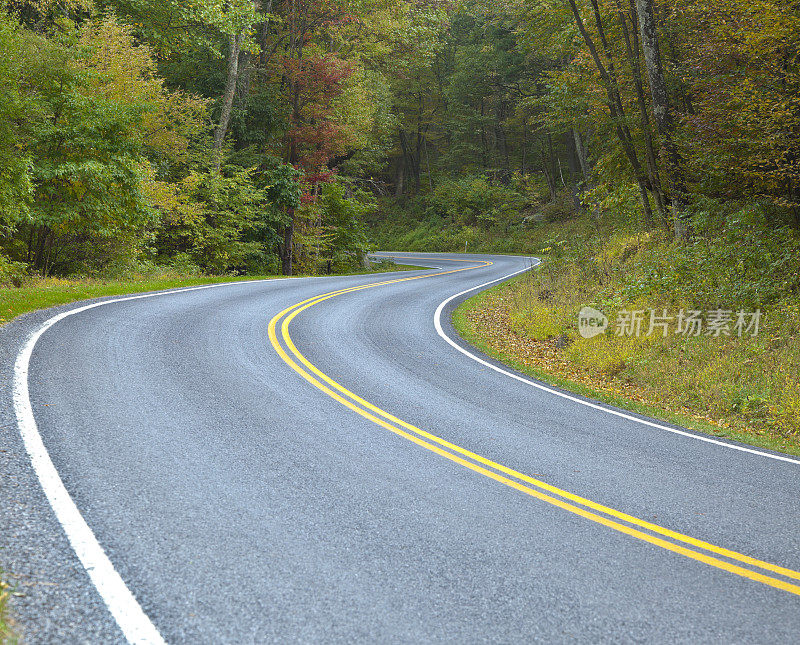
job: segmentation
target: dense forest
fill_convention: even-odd
[[[576,215],[693,247],[716,239],[759,249],[757,264],[771,263],[770,279],[790,277],[797,264],[800,209],[800,4],[771,0],[305,0],[7,0],[0,21],[0,209],[2,282],[18,284],[25,275],[112,275],[134,266],[162,265],[217,274],[330,272],[355,267],[375,243],[462,250],[494,238],[502,251],[527,251],[526,236],[539,222],[566,220]]]

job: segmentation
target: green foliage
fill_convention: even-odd
[[[779,301],[788,294],[800,292],[800,241],[796,232],[788,228],[765,231],[763,225],[744,225],[739,223],[726,227],[710,244],[708,239],[697,239],[689,245],[676,244],[666,253],[643,255],[635,264],[627,267],[628,277],[626,288],[619,293],[625,298],[635,301],[644,297],[659,297],[693,305],[724,305],[728,308],[741,307],[748,309],[769,306]]]
[[[359,68],[348,78],[341,95],[336,100],[335,110],[337,119],[341,124],[347,148],[357,151],[352,157],[343,162],[342,171],[349,175],[363,175],[380,171],[395,144],[394,137],[399,122],[392,110],[393,95],[389,80],[383,75],[374,70]]]
[[[337,268],[360,263],[367,244],[358,218],[371,208],[366,194],[343,195],[326,165],[336,153],[353,173],[378,168],[391,145],[389,134],[395,126],[390,83],[377,66],[366,66],[369,36],[361,34],[348,62],[325,49],[339,38],[355,38],[343,16],[357,10],[367,22],[382,30],[405,18],[398,5],[362,3],[357,6],[333,0],[323,6],[274,3],[275,14],[258,13],[254,3],[210,0],[153,3],[149,0],[110,0],[98,3],[22,3],[21,19],[5,11],[0,19],[0,211],[0,282],[16,283],[29,268],[42,274],[105,274],[154,261],[191,273],[272,270],[295,210],[312,210],[331,264]],[[243,39],[228,146],[219,171],[209,138],[219,114],[209,106],[220,101],[226,81],[225,59],[232,37]],[[287,140],[302,141],[300,163],[313,174],[305,181],[294,167],[281,163]],[[287,77],[301,96],[294,107],[284,85]],[[303,29],[303,34],[285,38],[292,29]]]
[[[2,37],[11,39],[19,55],[13,81],[25,84],[25,120],[0,114],[0,128],[10,129],[15,122],[24,124],[10,134],[26,172],[16,181],[2,181],[0,196],[27,184],[32,199],[18,198],[18,216],[8,233],[17,232],[5,245],[13,260],[28,262],[42,273],[97,270],[121,255],[136,256],[142,249],[143,232],[154,222],[154,212],[145,187],[153,172],[148,156],[180,164],[189,150],[188,139],[199,132],[198,115],[202,115],[202,104],[191,97],[165,91],[155,73],[149,49],[134,45],[130,31],[110,16],[86,23],[79,31],[61,30],[48,40],[22,28],[5,25]],[[10,163],[6,172],[15,170]]]
[[[30,177],[30,157],[23,152],[23,143],[26,137],[25,118],[34,106],[23,89],[27,76],[26,62],[31,60],[35,44],[6,13],[0,16],[0,51],[4,52],[0,59],[0,86],[2,93],[0,104],[0,230],[7,232],[27,215],[32,193]]]
[[[362,222],[364,217],[375,209],[373,197],[364,191],[352,190],[342,180],[321,184],[316,199],[307,202],[300,208],[296,234],[295,263],[305,273],[330,273],[363,268],[369,245]]]
[[[302,186],[301,181],[302,173],[289,164],[279,164],[272,169],[261,173],[260,180],[266,184],[264,189],[266,197],[274,208],[284,212],[289,209],[297,208],[301,204],[302,192]]]
[[[252,170],[234,169],[228,174],[212,172],[193,172],[183,180],[171,208],[164,211],[154,242],[155,257],[167,262],[174,253],[173,266],[195,266],[212,273],[223,273],[246,267],[250,270],[269,266],[272,258],[267,250],[273,240],[269,238],[258,240],[253,233],[257,232],[266,237],[265,229],[261,216],[266,200],[265,193],[254,184]]]
[[[27,266],[25,263],[12,261],[0,254],[0,287],[19,286],[27,273]]]
[[[555,222],[558,221],[568,221],[576,216],[576,210],[574,200],[571,194],[562,191],[555,196],[552,200],[546,203],[542,204],[538,211],[538,218],[545,221]]]
[[[377,216],[368,219],[375,243],[382,249],[432,251],[474,251],[524,253],[532,250],[534,242],[529,229],[544,219],[568,222],[576,216],[571,196],[565,193],[550,203],[542,193],[546,191],[539,182],[528,176],[514,175],[508,185],[491,181],[483,175],[464,175],[459,177],[442,179],[433,190],[424,192],[399,204],[396,200],[388,199],[381,200]]]
[[[673,15],[666,27],[668,37],[683,44],[682,61],[675,71],[681,81],[690,88],[693,105],[685,117],[683,140],[689,163],[705,193],[718,197],[761,197],[781,207],[776,214],[788,209],[794,213],[796,224],[800,224],[800,91],[800,68],[797,51],[800,46],[800,8],[795,4],[771,0],[725,0],[723,9],[706,0],[693,0]]]
[[[368,243],[363,224],[364,216],[375,208],[375,203],[368,193],[356,190],[350,198],[346,194],[346,186],[342,183],[330,183],[323,186],[318,205],[322,213],[322,220],[325,226],[330,227],[332,233],[328,255],[334,271],[354,268],[363,264],[365,255],[368,250]]]
[[[443,95],[446,102],[445,128],[448,132],[451,144],[442,156],[441,166],[452,171],[465,170],[472,173],[479,169],[495,169],[506,175],[510,173],[511,154],[515,157],[524,151],[517,146],[509,151],[508,138],[516,135],[525,124],[514,118],[514,104],[520,101],[536,67],[527,65],[522,51],[518,48],[512,29],[501,21],[489,22],[470,6],[466,4],[464,9],[455,14],[448,36],[452,47],[449,73]]]
[[[219,50],[219,44],[225,35],[237,33],[242,29],[249,30],[256,20],[254,4],[248,0],[101,0],[101,7],[112,7],[119,15],[124,15],[137,28],[137,36],[142,40],[149,43],[165,58],[178,51],[204,49]],[[257,49],[253,43],[248,43],[248,48]]]
[[[465,176],[454,180],[446,180],[439,183],[434,190],[424,197],[424,207],[428,216],[438,216],[459,225],[490,227],[496,225],[507,225],[521,220],[521,214],[527,205],[525,196],[509,187],[490,183],[485,176]]]

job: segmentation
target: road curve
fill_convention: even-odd
[[[63,318],[43,333],[32,350],[28,369],[29,401],[44,447],[80,516],[156,634],[168,642],[448,642],[590,641],[793,642],[800,631],[800,464],[698,440],[554,394],[490,368],[445,342],[434,325],[434,312],[450,296],[526,269],[532,261],[522,257],[392,254],[432,268],[428,271],[242,283],[111,302]],[[13,362],[28,335],[51,313],[30,316],[4,329],[2,450],[6,451],[0,534],[10,536],[0,562],[30,583],[19,604],[22,629],[30,642],[123,642],[125,635],[67,542],[36,482],[10,411]],[[455,338],[448,314],[467,294],[448,303],[441,316],[442,334]]]

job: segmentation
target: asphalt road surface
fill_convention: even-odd
[[[798,642],[800,621],[800,463],[718,442],[543,389],[486,359],[457,338],[449,322],[451,310],[467,293],[440,307],[450,296],[530,267],[530,258],[430,255],[406,262],[439,268],[424,271],[241,283],[110,302],[61,318],[30,348],[26,393],[19,382],[26,339],[50,317],[81,305],[30,314],[0,330],[3,352],[1,565],[17,576],[22,596],[12,604],[27,642],[148,642],[184,643],[315,642]]]

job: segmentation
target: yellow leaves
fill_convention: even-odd
[[[86,86],[90,95],[140,111],[139,123],[133,123],[127,135],[167,158],[179,161],[183,159],[188,150],[190,140],[199,137],[207,126],[207,110],[210,100],[167,89],[158,74],[153,52],[147,45],[137,44],[133,36],[133,28],[120,22],[111,14],[100,19],[89,21],[82,31],[78,42],[85,53],[73,63],[75,67],[87,72]]]
[[[155,77],[156,67],[150,48],[146,45],[135,45],[133,37],[132,28],[119,22],[112,14],[102,19],[90,21],[82,30],[78,44],[85,50],[84,56],[76,60],[75,67],[94,72],[93,78],[95,86],[105,97],[116,98],[129,94],[132,98],[149,97],[159,91],[162,83]]]
[[[151,166],[141,187],[143,193],[151,205],[157,209],[164,224],[170,225],[187,224],[198,220],[203,217],[202,206],[191,197],[192,191],[199,181],[197,175],[191,174],[180,183],[169,183],[156,180]]]
[[[361,67],[357,67],[345,82],[343,90],[334,103],[334,117],[342,132],[343,147],[365,147],[376,125],[383,125],[386,130],[395,124],[391,119],[391,93],[385,78],[378,74],[370,72]],[[386,123],[380,124],[381,116]]]

